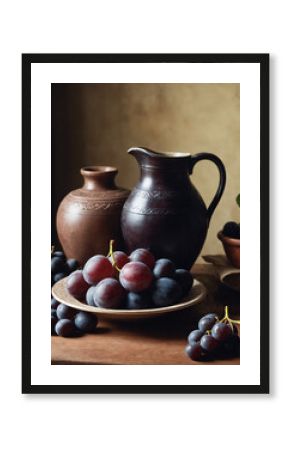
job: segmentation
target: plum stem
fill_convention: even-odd
[[[238,324],[240,324],[240,321],[238,320],[231,319],[229,316],[229,310],[228,306],[225,306],[225,314],[223,318],[222,318],[220,322],[225,322],[229,323],[232,329],[233,329],[233,323]]]
[[[113,252],[113,250],[114,240],[110,240],[109,247],[109,256],[112,256]]]
[[[240,322],[241,321],[237,320],[230,319],[231,322],[236,324],[240,324]]]
[[[113,251],[114,240],[110,240],[109,247],[109,252],[107,256],[107,257],[111,257],[112,259],[113,264],[112,265],[118,272],[122,272],[121,271],[118,267],[116,262],[114,258]]]

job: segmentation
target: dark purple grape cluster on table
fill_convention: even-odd
[[[51,286],[58,281],[64,278],[77,269],[78,269],[79,265],[77,261],[74,259],[67,259],[62,251],[53,251],[51,254]]]
[[[209,313],[201,318],[198,323],[198,329],[193,330],[188,336],[188,344],[185,349],[187,355],[194,361],[206,361],[216,359],[221,359],[234,357],[238,357],[240,353],[240,340],[237,327],[230,320],[220,321],[218,317],[215,313]]]
[[[130,309],[139,309],[165,307],[178,303],[188,294],[192,286],[193,280],[192,274],[184,269],[177,269],[171,260],[164,258],[156,260],[154,256],[148,249],[138,248],[129,255],[120,251],[113,251],[111,245],[111,250],[108,256],[96,255],[90,258],[85,264],[82,270],[75,271],[69,275],[66,285],[69,293],[76,298],[92,306],[115,309],[119,308]]]
[[[51,297],[51,335],[57,335],[65,337],[74,337],[94,331],[97,325],[97,318],[94,314],[77,310],[60,303],[53,297]],[[51,285],[73,273],[75,280],[78,280],[78,291],[82,291],[85,295],[88,285],[83,280],[81,273],[78,269],[79,265],[75,259],[67,259],[62,251],[53,251],[51,254]]]
[[[64,304],[60,303],[52,297],[51,302],[51,335],[56,335],[64,337],[77,337],[82,335],[86,333],[92,333],[95,329],[97,325],[98,320],[95,314],[83,311],[79,311]]]

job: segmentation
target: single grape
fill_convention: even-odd
[[[79,264],[77,260],[75,259],[69,259],[66,261],[66,265],[68,268],[68,273],[70,273],[78,269],[79,268]]]
[[[207,316],[208,317],[203,317],[199,320],[198,324],[198,328],[204,333],[209,330],[211,330],[214,325],[217,321],[218,319],[214,316],[211,317]]]
[[[119,282],[113,278],[107,278],[97,283],[99,284],[95,287],[94,296],[93,295],[95,305],[104,308],[117,308],[121,307],[126,296],[126,292]]]
[[[202,336],[204,335],[203,332],[198,329],[194,330],[188,335],[188,342],[191,346],[194,342],[199,342]]]
[[[233,334],[238,335],[239,334],[239,330],[237,326],[235,324],[231,324],[233,325]]]
[[[124,266],[124,265],[130,262],[128,255],[125,253],[121,251],[115,251],[113,254],[114,258],[114,262],[112,256],[109,257],[109,259],[113,267],[113,273],[112,277],[117,278],[118,280],[120,271]]]
[[[67,337],[73,337],[77,335],[77,330],[75,326],[74,322],[68,319],[59,319],[55,326],[55,331],[58,336]]]
[[[57,257],[62,259],[64,263],[66,259],[64,253],[61,251],[55,251],[52,255],[52,257]]]
[[[130,254],[130,261],[135,262],[141,262],[145,264],[151,269],[153,269],[155,263],[155,259],[151,252],[148,250],[143,248],[139,248],[135,250]]]
[[[213,313],[209,313],[204,316],[202,317],[205,318],[216,318],[217,322],[218,321],[218,317],[217,314]]]
[[[56,334],[55,327],[58,321],[58,319],[56,317],[52,315],[51,318],[51,335],[55,335]]]
[[[91,306],[96,306],[94,302],[94,294],[96,286],[91,286],[88,290],[86,294],[86,303]]]
[[[56,311],[58,319],[73,319],[76,313],[76,310],[64,304],[60,304],[57,308]]]
[[[161,258],[156,261],[155,264],[153,271],[155,278],[167,277],[170,278],[174,276],[175,271],[175,267],[174,263],[170,260],[165,258]]]
[[[182,293],[181,288],[178,283],[174,280],[169,278],[164,277],[159,279],[155,282],[154,288],[152,294],[152,300],[156,307],[163,307],[172,305],[176,303],[181,299]]]
[[[97,316],[88,312],[80,311],[82,312],[77,313],[74,319],[74,321],[76,328],[82,332],[87,333],[93,332],[95,329],[97,325],[98,319],[97,321]]]
[[[90,258],[86,263],[83,269],[83,276],[85,280],[88,284],[93,285],[106,278],[112,277],[114,270],[111,263],[108,258],[102,255],[97,255]]]
[[[69,293],[73,296],[78,299],[84,299],[87,291],[90,286],[85,280],[83,276],[83,274],[81,270],[77,270],[77,271],[72,272],[67,279],[66,282],[67,289]]]
[[[64,264],[65,266],[63,259],[59,257],[55,257],[51,258],[51,274],[54,275],[63,271],[64,269]]]
[[[235,222],[227,222],[224,226],[222,231],[223,235],[228,237],[236,239],[240,239],[240,225]]]
[[[236,334],[232,334],[227,340],[223,342],[223,349],[225,353],[229,356],[234,357],[239,357],[240,355],[240,337]]]
[[[130,262],[123,267],[119,275],[119,280],[122,286],[128,291],[135,292],[139,292],[143,291],[147,289],[151,286],[153,279],[153,275],[148,266],[141,262]]]
[[[185,349],[185,351],[191,360],[197,361],[201,361],[203,358],[203,351],[199,342],[193,342],[193,344],[191,345],[187,345]]]
[[[53,279],[54,283],[55,283],[64,278],[67,276],[67,273],[63,272],[59,273],[58,273],[53,276]]]
[[[130,292],[127,294],[126,303],[126,308],[129,309],[144,309],[152,307],[152,305],[149,292],[145,291],[140,293]]]
[[[212,335],[204,334],[200,340],[200,342],[201,348],[205,351],[210,353],[215,351],[216,349],[219,345],[219,341],[217,341]]]
[[[51,307],[52,309],[56,309],[60,303],[54,298],[52,296],[51,301]]]
[[[218,322],[213,327],[211,331],[212,336],[217,340],[220,341],[224,341],[228,339],[233,333],[231,326],[229,324]]]
[[[110,255],[109,259],[112,265],[115,263],[119,269],[122,269],[124,265],[130,262],[129,258],[127,254],[121,251],[116,251],[114,252],[113,253],[113,257],[111,256]]]
[[[181,287],[182,291],[182,295],[184,296],[188,294],[192,286],[193,282],[193,275],[188,270],[182,269],[178,269],[175,271],[174,278],[178,283]]]
[[[217,357],[221,359],[226,359],[230,358],[239,357],[240,355],[240,339],[238,335],[234,334],[232,334],[229,338],[224,341],[220,342],[220,345],[217,351]]]

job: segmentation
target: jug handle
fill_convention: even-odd
[[[207,210],[208,216],[208,220],[210,220],[212,215],[222,196],[226,183],[226,173],[224,165],[220,159],[215,154],[208,153],[202,152],[204,153],[199,153],[191,156],[191,168],[190,172],[191,174],[196,163],[202,160],[208,160],[214,162],[218,169],[220,178],[218,187],[214,197],[209,206]]]

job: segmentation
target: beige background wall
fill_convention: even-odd
[[[82,182],[79,172],[80,167],[87,165],[113,165],[119,168],[117,184],[131,189],[138,180],[139,173],[135,159],[125,153],[130,146],[144,146],[159,151],[177,151],[195,153],[206,151],[214,153],[220,157],[224,163],[227,171],[227,184],[224,195],[213,216],[202,254],[213,254],[222,252],[220,243],[215,236],[226,221],[232,220],[239,221],[239,209],[234,200],[240,189],[240,157],[239,153],[240,131],[240,105],[239,84],[53,84],[52,92],[52,242],[56,241],[54,222],[56,209],[62,197],[72,189],[80,186]],[[192,180],[208,205],[211,200],[218,184],[218,172],[211,162],[201,162],[196,167]]]

